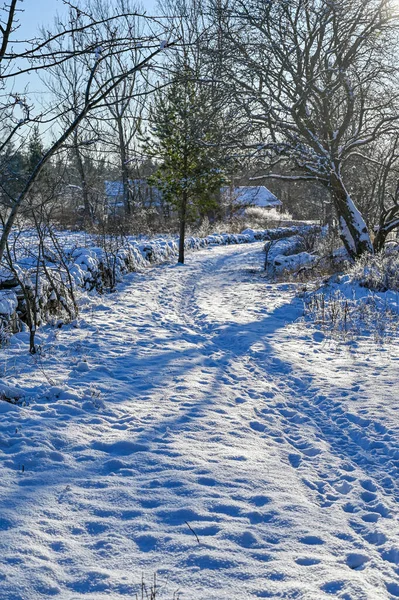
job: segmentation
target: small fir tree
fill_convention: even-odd
[[[33,127],[32,133],[29,139],[25,162],[26,164],[26,170],[28,175],[33,171],[42,158],[44,154],[44,149],[42,141],[40,134],[38,124]]]
[[[180,225],[179,254],[178,262],[184,264],[184,248],[186,225],[208,213],[217,206],[217,195],[224,180],[219,141],[219,116],[217,107],[212,105],[212,97],[206,87],[200,84],[189,67],[183,66],[180,75],[176,77],[164,92],[158,94],[150,109],[149,119],[150,123],[150,134],[145,141],[146,149],[149,156],[157,162],[158,166],[155,172],[149,179],[150,184],[155,186],[162,192],[164,200],[173,206],[178,212]]]

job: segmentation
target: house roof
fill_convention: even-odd
[[[120,196],[123,196],[123,182],[121,181],[104,181],[105,191],[106,195],[111,198],[116,198]]]
[[[227,187],[222,188],[221,191],[224,196],[235,203],[243,205],[250,205],[262,207],[270,207],[281,206],[282,202],[264,186],[240,186],[232,189]]]
[[[138,179],[130,180],[128,182],[130,193],[138,200],[145,200],[150,198],[153,205],[160,204],[162,197],[162,192],[154,186],[149,186],[146,179]],[[105,193],[108,199],[117,202],[121,200],[124,194],[123,181],[119,180],[113,181],[104,181]],[[120,206],[123,206],[121,202]]]

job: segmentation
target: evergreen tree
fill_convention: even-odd
[[[28,147],[26,157],[26,170],[28,175],[32,172],[42,158],[44,154],[44,149],[40,134],[38,124],[33,127],[32,133],[29,139],[28,143]]]
[[[196,80],[195,75],[186,64],[164,92],[157,95],[150,109],[150,135],[146,139],[146,148],[148,155],[159,163],[156,171],[149,179],[150,184],[156,186],[162,193],[165,201],[171,204],[178,211],[180,224],[179,263],[184,263],[184,245],[186,224],[206,214],[217,206],[216,196],[224,180],[219,140],[220,128],[220,116],[217,106],[212,104],[212,96],[207,88]]]
[[[15,149],[14,145],[11,143],[0,156],[0,201],[2,205],[10,206],[22,189],[25,171],[25,158],[22,153]]]

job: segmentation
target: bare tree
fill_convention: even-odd
[[[106,109],[102,111],[97,111],[96,118],[91,120],[90,124],[94,132],[98,132],[98,136],[102,143],[103,148],[114,161],[121,180],[122,198],[125,214],[130,215],[133,208],[135,188],[131,180],[131,163],[135,155],[136,145],[136,138],[140,125],[141,118],[148,95],[158,87],[158,82],[155,78],[150,76],[158,71],[154,68],[150,71],[133,73],[131,77],[127,78],[109,94],[105,101]],[[144,34],[143,27],[147,24],[138,18],[129,21],[121,20],[117,25],[105,19],[110,15],[110,4],[102,0],[97,0],[93,4],[93,13],[97,19],[104,21],[105,37],[115,36],[116,31],[128,28],[132,37],[139,38]],[[126,70],[129,61],[134,63],[140,58],[141,48],[132,47],[129,52],[115,52],[109,56],[103,69],[95,75],[97,79],[112,78],[119,72]],[[131,0],[115,0],[120,12],[139,12]],[[166,68],[166,60],[161,67]]]
[[[123,86],[126,80],[139,74],[144,75],[156,65],[163,50],[172,42],[162,21],[139,12],[122,12],[117,10],[102,18],[96,18],[91,11],[91,2],[77,6],[69,4],[69,17],[67,23],[59,23],[55,33],[44,31],[34,40],[17,40],[13,37],[18,28],[18,18],[23,18],[19,0],[12,0],[9,4],[4,2],[2,9],[2,20],[0,24],[0,83],[2,102],[0,117],[2,125],[0,137],[0,152],[14,140],[21,143],[31,123],[52,126],[54,138],[47,150],[25,179],[17,194],[10,201],[10,209],[6,215],[0,242],[0,261],[3,257],[9,235],[18,214],[44,167],[81,125],[93,111],[103,109],[108,96]],[[34,105],[34,98],[15,92],[21,75],[30,72],[49,73],[52,68],[69,62],[81,63],[86,67],[82,72],[76,100],[68,109],[57,101],[43,113]],[[110,57],[116,55],[129,57],[112,73],[100,77]],[[138,36],[131,22],[140,19],[144,22],[142,33]],[[69,122],[62,119],[67,111],[70,115]],[[116,25],[123,22],[123,27],[110,27],[111,22]]]
[[[52,101],[56,100],[57,104],[62,110],[59,118],[60,128],[65,129],[69,128],[79,114],[81,108],[82,92],[84,88],[87,70],[87,64],[82,60],[71,60],[59,63],[45,72],[44,82],[50,92]],[[89,175],[87,167],[87,153],[91,154],[96,140],[93,139],[86,120],[83,120],[73,131],[68,141],[63,145],[68,152],[68,158],[77,175],[76,181],[81,193],[84,210],[84,221],[91,220],[93,216],[93,209],[91,200]],[[77,41],[76,36],[72,36],[71,47],[76,50]],[[52,44],[55,51],[59,48],[58,40]],[[62,27],[58,23],[57,30],[62,32]]]
[[[367,149],[381,140],[396,135],[398,122],[397,87],[398,73],[394,54],[397,36],[398,12],[393,0],[334,0],[291,0],[287,2],[255,0],[209,0],[215,29],[223,33],[223,62],[225,82],[248,121],[257,153],[267,161],[268,171],[259,176],[292,181],[317,181],[328,189],[338,216],[341,237],[350,256],[355,257],[365,252],[373,252],[372,236],[364,218],[350,195],[345,167],[356,155],[364,166],[368,162]],[[380,230],[387,230],[398,225],[398,206],[393,206],[381,214]],[[278,172],[269,172],[273,165],[279,165]]]

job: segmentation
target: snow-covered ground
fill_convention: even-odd
[[[150,584],[155,570],[162,588],[158,599],[170,600],[179,589],[181,600],[242,600],[257,598],[375,600],[399,597],[399,463],[398,378],[399,345],[378,348],[364,340],[352,351],[331,345],[310,323],[301,323],[302,305],[291,284],[267,284],[256,271],[263,264],[262,243],[248,245],[213,247],[188,255],[186,266],[165,265],[128,275],[115,294],[88,299],[79,328],[43,329],[40,356],[28,357],[25,332],[14,336],[8,349],[1,351],[1,376],[8,386],[21,385],[27,398],[24,408],[0,401],[0,600],[38,600],[51,597],[67,600],[133,599],[143,575]]]

